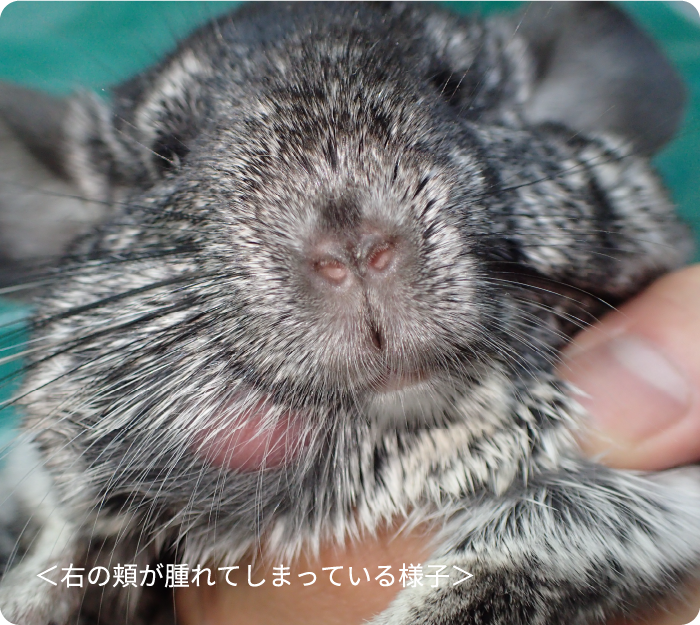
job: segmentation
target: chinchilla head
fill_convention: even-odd
[[[548,373],[564,338],[598,311],[598,301],[618,301],[684,260],[687,240],[646,158],[670,137],[681,115],[683,86],[653,44],[618,9],[603,3],[535,5],[517,19],[463,20],[430,6],[303,4],[250,6],[198,30],[161,63],[115,89],[109,105],[87,94],[56,103],[14,89],[4,100],[31,99],[36,110],[61,111],[56,141],[49,146],[16,106],[4,105],[5,126],[41,167],[98,207],[84,219],[84,228],[102,222],[72,246],[38,308],[28,374],[22,393],[27,428],[33,430],[66,496],[84,500],[86,508],[138,517],[146,524],[164,518],[193,535],[214,523],[241,528],[241,518],[264,530],[273,514],[320,519],[332,513],[350,517],[362,485],[357,469],[372,455],[378,433],[498,420],[507,426],[513,396],[528,392],[528,381]]]

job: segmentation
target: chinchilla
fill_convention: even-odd
[[[653,604],[696,574],[700,563],[700,468],[647,473],[610,469],[583,457],[575,441],[586,414],[555,372],[559,352],[573,332],[688,258],[689,239],[648,159],[674,132],[682,113],[685,88],[653,43],[613,4],[537,2],[515,17],[460,18],[434,6],[407,4],[263,4],[246,6],[197,30],[160,63],[115,88],[110,103],[84,93],[62,100],[5,85],[0,98],[5,160],[42,192],[19,193],[8,183],[1,192],[4,255],[18,263],[34,252],[65,254],[57,269],[41,274],[23,385],[14,400],[24,411],[19,442],[6,471],[6,535],[21,533],[0,585],[0,608],[7,619],[22,624],[172,622],[171,599],[134,588],[50,586],[36,574],[55,567],[181,562],[233,566],[254,549],[287,562],[331,542],[342,544],[400,520],[434,528],[431,562],[449,567],[450,583],[405,588],[373,624],[584,624]],[[452,565],[473,574],[469,582],[453,585],[461,575]]]

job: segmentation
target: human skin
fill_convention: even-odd
[[[700,264],[661,278],[635,299],[604,317],[597,325],[580,333],[564,354],[559,373],[582,391],[579,399],[593,418],[588,432],[581,440],[587,454],[610,466],[638,469],[661,469],[700,460]],[[430,554],[430,534],[419,529],[404,533],[394,526],[347,548],[325,547],[317,559],[303,558],[290,569],[291,586],[277,587],[272,585],[274,563],[264,563],[253,571],[253,582],[266,578],[266,584],[254,589],[247,584],[247,561],[229,580],[239,584],[236,588],[220,582],[216,586],[182,589],[176,597],[179,625],[273,625],[359,625],[386,608],[402,586],[397,583],[384,589],[378,582],[367,583],[363,568],[377,575],[379,565],[391,565],[394,574],[404,564],[419,564]],[[692,621],[700,609],[700,592],[688,591],[688,600],[673,602],[631,621],[616,621],[613,625],[683,625]],[[310,578],[297,578],[299,572],[315,571],[317,582],[305,588],[299,585]],[[332,585],[323,567],[344,566],[334,576],[341,586]],[[349,569],[352,565],[355,580],[362,579],[355,587],[349,582]]]

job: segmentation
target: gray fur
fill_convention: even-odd
[[[541,46],[530,22],[460,20],[431,6],[293,5],[247,7],[200,30],[157,66],[116,89],[111,110],[87,95],[69,101],[63,129],[66,176],[109,215],[100,227],[71,246],[55,286],[40,302],[28,351],[29,371],[18,398],[25,412],[21,438],[40,458],[29,475],[51,484],[46,498],[29,505],[40,537],[0,582],[0,607],[7,618],[28,625],[70,622],[81,604],[80,593],[36,592],[35,568],[70,562],[183,560],[231,565],[256,546],[285,561],[328,542],[346,543],[403,516],[441,528],[432,561],[466,566],[476,578],[451,590],[406,589],[375,622],[382,625],[587,623],[644,605],[696,574],[700,556],[700,479],[696,469],[646,475],[603,468],[580,458],[574,435],[585,419],[572,391],[553,374],[558,352],[575,329],[592,321],[606,303],[619,302],[686,259],[689,244],[660,183],[637,145],[661,144],[663,137],[641,138],[632,126],[579,127],[548,111],[538,66],[549,49],[548,67],[563,67],[555,46]],[[260,413],[267,432],[287,422],[287,459],[245,471],[215,459],[217,434],[244,429],[247,415]],[[596,17],[600,28],[622,23],[612,49],[645,40],[614,7],[587,6],[557,13],[557,32],[568,37],[581,10]],[[142,599],[106,596],[110,624],[146,619]],[[395,264],[379,276],[367,267],[377,235]],[[571,99],[591,88],[592,73],[565,83]],[[350,286],[339,290],[323,276],[328,261]],[[96,598],[86,595],[81,618],[90,623]],[[602,88],[597,95],[612,107],[619,96]],[[667,110],[672,117],[682,93],[680,87]],[[627,74],[632,85],[643,68],[631,67]]]
[[[525,108],[525,116],[530,122],[559,121],[579,130],[592,131],[606,130],[631,137],[638,152],[651,154],[670,139],[683,116],[684,85],[650,39],[622,14],[611,14],[606,3],[534,3],[528,9],[520,26],[521,32],[529,39],[536,63],[536,78],[533,94]]]

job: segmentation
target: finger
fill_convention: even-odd
[[[686,593],[681,597],[670,601],[666,601],[664,605],[655,609],[652,613],[647,614],[634,619],[616,620],[607,625],[686,625],[692,623],[699,614],[700,610],[700,586]]]
[[[579,400],[592,416],[591,431],[583,440],[584,449],[608,465],[629,468],[658,469],[700,460],[700,264],[661,278],[635,299],[607,316],[595,327],[579,335],[565,352],[559,373],[582,391]]]
[[[386,609],[402,587],[397,573],[404,563],[421,563],[430,555],[430,535],[419,529],[411,533],[397,533],[397,528],[391,528],[340,550],[329,547],[324,548],[317,558],[302,557],[289,567],[289,575],[284,577],[290,584],[275,585],[275,568],[280,562],[254,567],[251,580],[256,584],[265,578],[265,583],[253,588],[248,583],[247,562],[240,563],[240,568],[229,575],[229,583],[236,583],[235,588],[220,578],[215,586],[190,587],[179,589],[176,595],[177,621],[180,625],[193,625],[203,623],[214,625],[265,625],[282,622],[288,625],[362,625]],[[376,577],[388,565],[394,577],[391,586],[382,586]],[[342,567],[331,574],[330,568]]]

